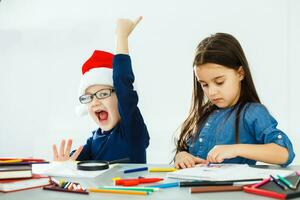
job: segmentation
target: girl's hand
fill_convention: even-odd
[[[236,145],[217,145],[212,149],[210,150],[207,156],[207,160],[212,163],[220,163],[224,161],[224,159],[228,159],[237,157],[238,155],[238,146]]]
[[[175,164],[176,168],[188,168],[193,167],[197,164],[208,164],[208,161],[205,160],[198,157],[196,157],[184,151],[177,153],[176,157],[175,158]]]
[[[65,142],[67,141],[63,140],[61,142],[59,152],[58,151],[57,147],[54,143],[53,148],[53,160],[56,161],[63,161],[72,160],[76,160],[83,148],[83,146],[81,146],[75,151],[71,157],[70,156],[70,152],[72,144],[72,140],[70,138],[67,142],[67,145],[65,149]]]
[[[118,19],[117,24],[116,33],[117,37],[126,38],[127,38],[134,29],[138,23],[142,20],[142,15],[135,20],[125,19]]]

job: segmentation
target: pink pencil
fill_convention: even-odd
[[[258,183],[253,185],[254,186],[251,186],[256,188],[261,186],[265,184],[271,180],[271,178],[267,178]]]
[[[296,171],[296,173],[299,177],[300,175],[300,171]]]

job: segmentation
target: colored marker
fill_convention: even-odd
[[[175,168],[149,168],[149,172],[172,172],[178,170]]]
[[[284,184],[279,181],[274,177],[271,175],[269,176],[271,177],[273,182],[282,189],[285,190],[289,189],[284,185]]]
[[[277,176],[281,182],[288,186],[290,189],[296,189],[288,180],[283,177],[282,177],[279,175],[277,175]]]
[[[124,173],[130,173],[142,171],[147,171],[148,169],[148,167],[142,167],[140,168],[136,168],[124,170]]]
[[[50,178],[51,183],[55,185],[56,186],[60,186],[60,181],[56,180],[55,178],[51,177],[51,180]]]
[[[179,187],[180,185],[180,183],[178,182],[174,182],[172,183],[158,184],[149,186],[147,187],[152,187],[159,188],[163,189],[164,188]]]
[[[64,188],[51,185],[49,186],[44,186],[43,189],[45,190],[49,190],[63,192],[77,193],[80,194],[89,194],[87,191],[83,190],[74,190],[64,189]]]
[[[124,179],[116,180],[115,183],[117,185],[129,186],[133,186],[141,184],[152,183],[158,182],[164,180],[163,178],[140,178],[136,179]]]
[[[150,192],[140,191],[119,190],[105,189],[89,188],[90,193],[91,192],[106,193],[120,194],[124,194],[139,195],[148,195],[149,193]]]

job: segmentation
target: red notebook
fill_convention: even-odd
[[[14,179],[10,179],[0,180],[0,192],[11,192],[23,190],[40,187],[45,186],[50,184],[50,177],[46,176],[36,175],[35,174],[31,177],[33,178]]]

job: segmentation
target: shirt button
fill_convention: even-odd
[[[207,123],[206,122],[205,126],[209,126],[211,124]]]
[[[199,138],[199,142],[202,142],[204,140],[201,138]]]
[[[282,139],[282,135],[280,134],[276,137],[278,137],[278,139]]]

